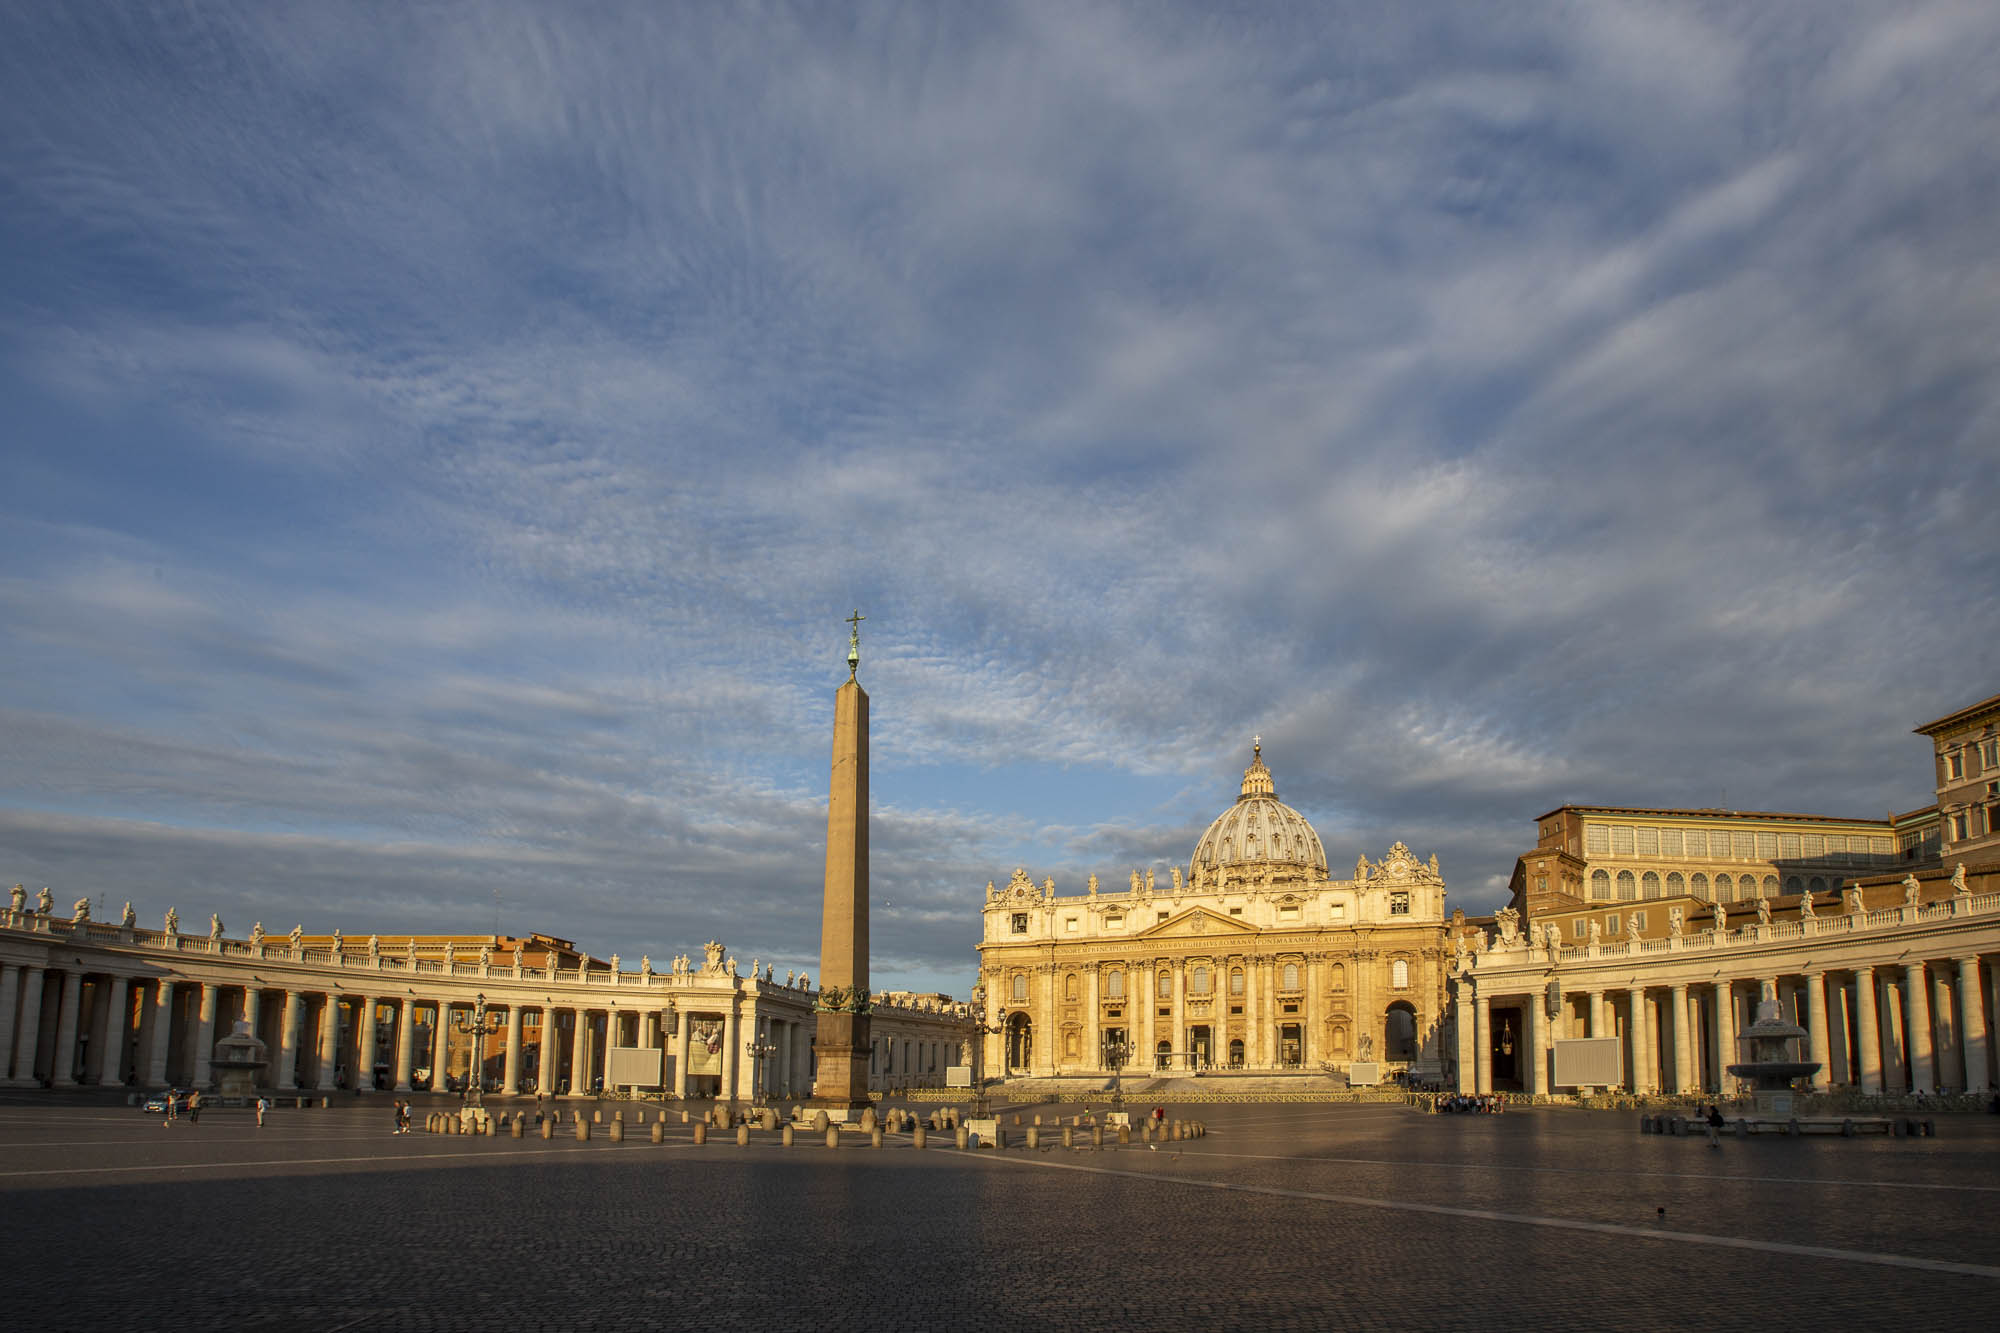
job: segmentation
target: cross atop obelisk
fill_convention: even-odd
[[[836,692],[824,884],[819,998],[815,1042],[817,1069],[812,1104],[840,1120],[869,1106],[870,1012],[868,981],[868,696],[855,679],[859,664],[858,626],[865,618],[856,610],[850,618],[849,678]]]

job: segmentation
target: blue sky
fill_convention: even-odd
[[[1921,721],[1993,692],[2000,409],[2000,11],[1988,4],[1288,6],[1009,4],[946,6],[152,5],[0,4],[0,878],[248,930],[549,929],[603,954],[667,956],[719,935],[736,954],[814,971],[829,728],[850,608],[865,611],[863,678],[873,698],[876,981],[968,990],[983,886],[1019,865],[1066,888],[1177,862],[1234,794],[1252,734],[1339,867],[1401,839],[1441,860],[1455,906],[1490,911],[1536,814],[1563,801],[1880,813],[1931,798]]]

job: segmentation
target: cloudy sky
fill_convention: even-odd
[[[857,606],[873,712],[875,979],[966,993],[984,884],[1022,865],[1068,889],[1178,862],[1234,795],[1253,735],[1338,868],[1399,840],[1440,857],[1455,906],[1490,911],[1538,813],[1563,801],[1880,814],[1931,799],[1921,721],[1999,690],[2000,10],[1990,4],[1188,5],[169,5],[8,1],[0,26],[0,878],[246,930],[551,930],[602,954],[667,956],[719,935],[737,955],[814,971],[832,694]]]

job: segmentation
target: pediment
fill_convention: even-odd
[[[1137,934],[1134,938],[1180,938],[1226,934],[1248,935],[1258,933],[1256,928],[1239,919],[1221,915],[1205,908],[1195,907],[1184,911]]]

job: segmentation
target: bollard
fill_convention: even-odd
[[[622,1109],[618,1109],[613,1111],[613,1118],[614,1122],[622,1122],[624,1118]]]
[[[555,1125],[553,1119],[542,1120],[540,1127],[540,1137],[544,1140],[553,1140]]]
[[[883,1146],[884,1138],[884,1132],[879,1126],[870,1132],[872,1148],[879,1149]]]
[[[1074,1136],[1075,1130],[1073,1125],[1063,1127],[1062,1136],[1062,1145],[1066,1148],[1074,1148]]]
[[[830,1149],[837,1149],[839,1145],[839,1130],[837,1126],[829,1124],[825,1130],[824,1145]]]
[[[1935,1137],[1936,1131],[1934,1120],[1928,1119],[1924,1121],[1924,1135],[1927,1137]]]
[[[794,1127],[788,1123],[781,1128],[781,1147],[790,1148],[794,1143]]]
[[[1119,1144],[1124,1145],[1131,1143],[1131,1138],[1129,1124],[1117,1126],[1117,1140]]]
[[[1648,1115],[1642,1114],[1639,1118],[1639,1129],[1642,1134],[1651,1134],[1653,1130],[1651,1119]]]
[[[1039,1148],[1041,1131],[1038,1125],[1026,1128],[1026,1149],[1035,1150]]]
[[[579,1116],[576,1120],[574,1134],[576,1141],[587,1142],[591,1136],[591,1123]]]
[[[994,1137],[994,1145],[996,1149],[1004,1151],[1007,1147],[1007,1131],[1005,1127],[996,1125]]]
[[[1742,1139],[1748,1137],[1749,1130],[1747,1120],[1740,1118],[1735,1123],[1735,1133],[1737,1138]]]
[[[1094,1125],[1091,1127],[1092,1139],[1092,1146],[1095,1148],[1102,1148],[1104,1141],[1104,1131],[1102,1125]]]
[[[762,1114],[761,1127],[765,1132],[775,1132],[778,1126],[778,1119],[776,1111],[766,1107]]]
[[[1033,1117],[1033,1125],[1039,1127],[1042,1123],[1042,1116],[1037,1112]]]
[[[623,1120],[614,1118],[609,1127],[609,1138],[614,1143],[623,1141],[625,1128]]]
[[[681,1117],[681,1123],[686,1124],[690,1123],[690,1112],[684,1108],[680,1113]]]
[[[749,1127],[747,1123],[736,1127],[736,1144],[741,1148],[749,1145]]]
[[[664,1125],[661,1121],[657,1120],[650,1125],[650,1139],[653,1144],[661,1144],[664,1140]]]
[[[693,1143],[697,1146],[705,1145],[707,1140],[708,1122],[704,1119],[693,1123]]]
[[[954,1146],[960,1149],[965,1149],[968,1145],[968,1131],[964,1125],[960,1124],[954,1129]]]
[[[912,1131],[914,1148],[920,1150],[925,1149],[927,1145],[927,1127],[921,1122],[917,1122]]]
[[[1022,1122],[1020,1114],[1016,1113],[1013,1118],[1013,1124],[1016,1126],[1020,1126]]]
[[[510,1123],[510,1137],[521,1140],[525,1134],[525,1123],[522,1117],[516,1116]]]
[[[1855,1137],[1855,1127],[1852,1118],[1843,1119],[1841,1133],[1843,1137],[1850,1138]]]

